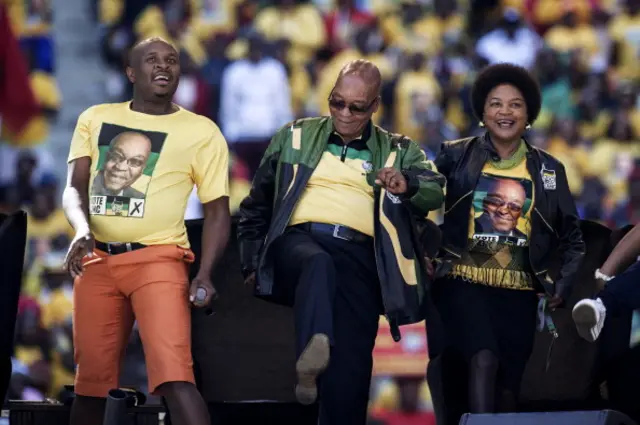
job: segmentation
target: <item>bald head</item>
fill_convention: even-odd
[[[362,80],[371,89],[370,93],[376,96],[380,95],[381,83],[381,74],[377,66],[368,60],[358,59],[348,63],[341,69],[336,82],[337,87],[345,77],[356,77]]]
[[[122,144],[127,143],[133,143],[138,145],[143,146],[149,151],[151,150],[151,141],[145,134],[133,131],[127,131],[120,133],[112,139],[109,145],[112,149],[117,147]]]
[[[364,60],[355,60],[344,66],[340,72],[329,99],[329,107],[335,131],[347,142],[361,136],[369,123],[373,114],[378,110],[380,98],[381,76],[377,67],[371,62]]]
[[[178,54],[176,49],[171,43],[164,39],[160,37],[152,37],[140,41],[135,44],[131,49],[128,56],[128,66],[134,66],[139,63],[141,58],[150,46],[157,43],[162,44],[170,48],[176,55]]]

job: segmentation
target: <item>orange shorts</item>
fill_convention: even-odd
[[[122,362],[134,321],[137,321],[144,350],[147,369],[149,390],[152,394],[162,383],[180,381],[194,383],[193,366],[191,347],[191,316],[188,295],[189,284],[187,263],[193,262],[194,258],[192,251],[172,245],[150,247],[112,256],[96,250],[97,257],[83,259],[85,269],[82,277],[76,279],[74,287],[73,333],[76,365],[75,392],[80,395],[94,397],[106,397],[109,390],[118,387]]]

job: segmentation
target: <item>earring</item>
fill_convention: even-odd
[[[485,126],[484,122],[480,121],[479,123],[479,127],[484,128]]]
[[[530,130],[531,128],[531,124],[527,124],[525,127],[525,130]]]

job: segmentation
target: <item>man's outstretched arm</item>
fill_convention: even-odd
[[[93,239],[89,225],[89,209],[88,188],[90,176],[91,157],[80,157],[70,162],[68,166],[67,182],[63,194],[62,205],[67,218],[69,222],[75,231],[75,236],[71,243],[65,262],[65,267],[73,277],[80,276],[83,270],[81,260],[84,255],[91,255],[93,250]]]
[[[600,269],[600,272],[605,275],[611,277],[616,275],[623,271],[637,260],[638,256],[640,256],[640,225],[635,225],[620,241],[616,246]]]
[[[201,260],[198,276],[210,278],[213,269],[222,256],[227,245],[230,233],[230,228],[231,224],[229,208],[229,199],[227,195],[207,203],[203,204],[204,215],[204,219],[202,235]]]

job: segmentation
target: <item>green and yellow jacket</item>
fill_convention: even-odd
[[[371,123],[366,143],[372,155],[372,169],[367,175],[368,182],[374,189],[374,240],[376,264],[380,281],[385,313],[392,325],[402,325],[423,320],[428,284],[419,237],[416,230],[416,222],[425,217],[429,211],[440,208],[444,199],[443,189],[445,181],[417,144],[402,135],[392,134]],[[241,204],[238,231],[244,275],[256,271],[256,291],[258,296],[269,299],[274,285],[274,274],[272,256],[269,250],[274,240],[282,234],[287,227],[294,210],[326,148],[334,127],[330,117],[299,119],[279,130],[272,140],[255,175],[249,196]],[[408,192],[400,197],[392,195],[374,183],[378,170],[385,167],[394,167],[402,171],[408,182]]]

